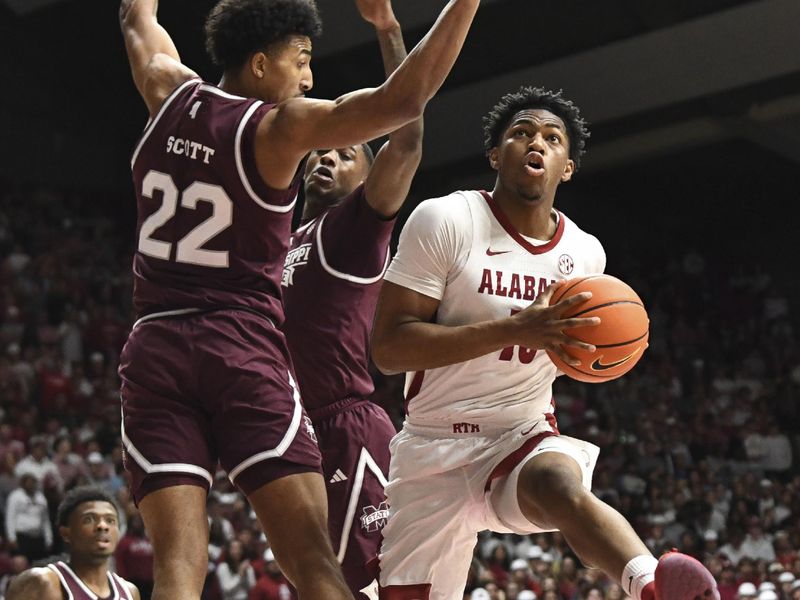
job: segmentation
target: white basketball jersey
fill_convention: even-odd
[[[598,239],[583,231],[563,214],[555,212],[558,221],[555,235],[547,243],[524,237],[513,226],[487,192],[460,191],[445,197],[426,200],[413,212],[401,234],[398,252],[385,276],[387,280],[441,301],[435,319],[438,324],[454,326],[505,318],[527,307],[554,281],[604,272],[606,255]],[[406,375],[406,395],[408,420],[413,423],[464,422],[508,428],[522,421],[539,419],[552,411],[552,384],[558,371],[544,350],[510,347],[465,362]]]

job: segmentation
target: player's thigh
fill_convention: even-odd
[[[408,482],[393,482],[387,489],[391,512],[390,518],[383,530],[383,542],[380,555],[380,572],[381,598],[407,598],[409,593],[415,593],[413,597],[434,600],[461,600],[477,538],[477,528],[472,518],[476,510],[470,500],[471,495],[462,472],[456,469],[448,473]]]
[[[566,495],[590,490],[592,475],[600,449],[592,444],[564,436],[551,436],[545,438],[506,476],[494,483],[486,498],[489,508],[503,525],[513,531],[521,534],[552,530],[553,526],[548,522],[547,511],[536,507],[565,505]]]
[[[322,476],[317,471],[288,475],[275,480],[248,494],[248,499],[259,519],[279,564],[290,580],[296,584],[301,578],[311,576],[320,562],[334,560],[327,529],[327,504],[325,488]]]
[[[120,373],[121,377],[122,429],[125,467],[131,474],[131,491],[137,503],[150,493],[163,488],[180,485],[195,485],[207,490],[212,481],[212,474],[217,460],[212,436],[210,419],[198,400],[194,384],[195,376],[192,370],[190,349],[192,334],[190,320],[165,320],[141,324],[131,334],[121,357]]]

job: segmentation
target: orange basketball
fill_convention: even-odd
[[[592,292],[592,298],[567,310],[562,317],[600,317],[600,325],[565,330],[566,334],[596,347],[596,352],[592,353],[574,347],[565,347],[567,353],[581,361],[581,366],[575,367],[567,364],[551,351],[547,353],[556,366],[568,376],[582,382],[596,383],[612,380],[625,374],[638,362],[648,345],[649,321],[647,313],[640,298],[632,288],[622,281],[610,275],[593,275],[564,281],[549,300],[551,305],[580,292]]]

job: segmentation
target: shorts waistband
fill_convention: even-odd
[[[474,436],[490,436],[501,435],[513,429],[513,426],[503,426],[485,423],[453,420],[454,421],[429,422],[413,421],[407,418],[403,426],[406,431],[413,434],[431,437],[447,437],[458,438]]]
[[[161,311],[150,313],[141,317],[135,321],[132,327],[133,330],[139,325],[149,321],[173,317],[185,317],[222,311],[231,310],[241,311],[250,313],[267,321],[274,327],[274,322],[266,315],[256,310],[249,307],[233,305],[220,305],[211,307],[195,307]]]
[[[370,403],[367,399],[357,396],[351,396],[328,405],[315,409],[307,410],[307,414],[312,421],[318,421],[348,410],[350,410],[359,406]]]

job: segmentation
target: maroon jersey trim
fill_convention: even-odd
[[[237,130],[235,138],[235,157],[236,167],[241,181],[244,188],[253,201],[263,208],[271,212],[286,213],[293,209],[297,199],[297,194],[289,204],[283,205],[270,204],[261,199],[254,190],[247,176],[242,159],[242,139],[245,127],[246,127],[255,111],[264,103],[260,101],[255,101],[248,109],[242,118]]]
[[[259,462],[273,458],[281,457],[289,447],[297,434],[303,414],[303,410],[300,399],[300,394],[291,373],[287,372],[288,380],[293,392],[294,410],[291,423],[280,443],[273,449],[258,453],[243,461],[229,472],[229,478],[231,482],[235,484],[235,479],[241,472]]]
[[[168,107],[181,92],[191,84],[196,85],[202,81],[196,77],[188,80],[176,88],[164,101],[153,119],[150,120],[145,127],[139,142],[135,149],[131,159],[131,168],[133,169],[139,154],[142,148],[160,119]]]
[[[390,251],[387,247],[386,257],[383,268],[376,276],[370,278],[360,277],[341,272],[333,268],[327,261],[323,247],[322,236],[322,227],[327,213],[320,218],[317,228],[316,235],[317,246],[320,262],[326,272],[335,277],[341,279],[358,284],[367,285],[377,282],[383,277],[390,263]]]
[[[520,234],[494,200],[491,195],[484,191],[480,191],[486,201],[496,219],[506,232],[521,246],[530,253],[536,255],[545,253],[553,249],[559,242],[564,232],[565,220],[563,214],[556,210],[558,217],[558,223],[552,239],[545,244],[537,246],[530,243]]]

